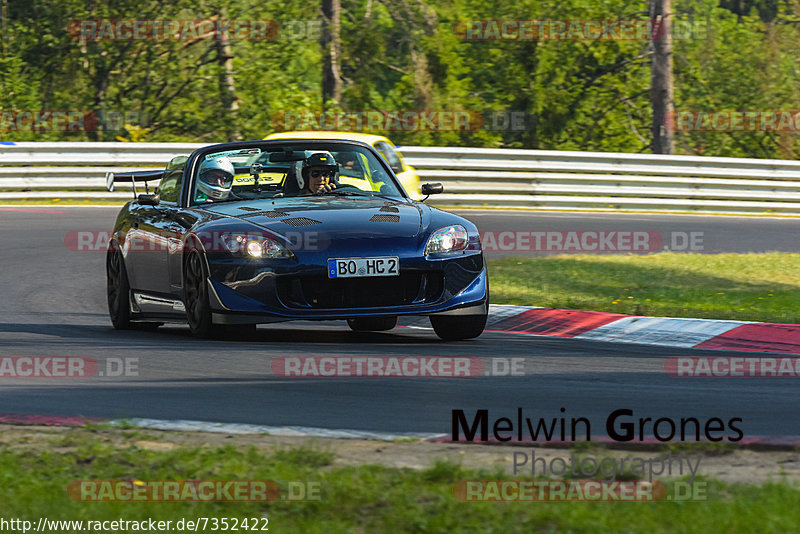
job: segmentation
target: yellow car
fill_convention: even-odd
[[[383,136],[359,133],[331,131],[291,131],[272,134],[266,137],[265,140],[293,139],[340,139],[357,141],[369,144],[380,153],[397,176],[402,185],[411,198],[417,200],[421,199],[420,186],[420,180],[414,168],[407,164],[390,140]],[[361,180],[368,179],[363,174],[358,161],[352,162],[339,162],[341,170],[339,181],[346,184],[352,180]]]

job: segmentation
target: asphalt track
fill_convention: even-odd
[[[489,332],[474,341],[441,343],[431,330],[400,327],[388,333],[358,334],[350,332],[344,323],[283,323],[260,328],[254,338],[243,341],[204,341],[192,339],[185,327],[163,327],[157,332],[114,332],[106,315],[103,253],[69,251],[63,241],[67,231],[110,229],[116,208],[0,208],[0,356],[83,356],[103,362],[114,358],[138,358],[138,376],[79,378],[0,378],[0,414],[33,414],[113,418],[137,417],[400,432],[450,433],[452,410],[488,409],[491,419],[516,416],[517,406],[529,417],[587,417],[594,434],[603,434],[606,417],[619,407],[632,409],[636,417],[742,418],[741,428],[746,437],[800,435],[797,384],[790,378],[681,379],[668,377],[663,368],[665,356],[740,354],[712,351],[670,349]],[[511,230],[632,229],[704,232],[706,251],[799,250],[797,220],[682,216],[464,212],[483,229]],[[277,356],[475,356],[486,358],[524,358],[525,376],[460,378],[284,378],[272,376],[269,363]]]
[[[492,232],[498,242],[496,247],[488,252],[490,257],[526,255],[534,255],[534,239],[529,237],[529,247],[504,250],[499,235],[504,232],[513,232],[515,236],[525,232],[614,232],[656,232],[662,236],[662,246],[648,251],[655,252],[666,249],[699,253],[748,252],[797,252],[800,248],[800,218],[703,216],[699,215],[672,215],[620,213],[531,212],[521,211],[475,210],[456,212],[474,222],[482,232]],[[552,253],[581,252],[564,246],[562,251],[552,249]],[[546,235],[540,245],[547,254]],[[686,238],[692,235],[696,236],[692,242]]]

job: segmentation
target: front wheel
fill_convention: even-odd
[[[392,316],[384,317],[381,316],[377,317],[371,317],[353,318],[347,320],[348,326],[354,331],[386,331],[395,328],[397,321],[397,316]]]
[[[447,316],[430,316],[431,325],[438,336],[445,341],[451,341],[467,339],[471,339],[480,336],[485,327],[487,319],[487,314],[481,315]]]
[[[215,333],[208,296],[207,278],[203,259],[198,251],[192,250],[187,257],[184,268],[184,297],[187,319],[191,333],[196,337],[205,338],[212,337]]]

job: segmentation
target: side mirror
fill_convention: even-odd
[[[400,162],[394,162],[396,163],[390,165],[390,167],[395,174],[399,174],[403,172],[404,172],[402,165]]]
[[[426,183],[421,185],[421,193],[427,196],[435,194],[440,194],[444,192],[444,186],[440,183]]]
[[[151,206],[155,206],[159,204],[160,200],[158,194],[139,194],[137,198],[138,203],[141,205]]]

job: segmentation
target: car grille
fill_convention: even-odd
[[[402,272],[398,277],[365,277],[332,279],[322,276],[280,277],[277,283],[279,299],[288,307],[341,309],[346,308],[363,308],[397,306],[437,301],[442,295],[444,284],[443,274],[439,272],[413,272]]]

